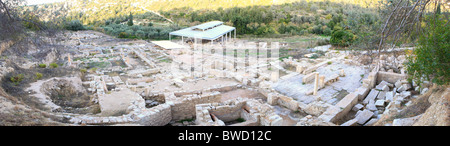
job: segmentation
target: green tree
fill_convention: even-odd
[[[134,25],[133,22],[133,16],[131,12],[130,13],[127,24],[129,26],[133,26]]]
[[[338,46],[343,47],[350,46],[348,45],[352,44],[355,39],[355,35],[352,33],[348,31],[342,30],[338,30],[333,32],[330,39],[330,43],[334,46]]]
[[[64,28],[68,30],[76,31],[81,30],[85,30],[85,28],[81,23],[79,20],[73,20],[65,24]]]
[[[440,15],[437,13],[433,16],[427,17],[425,21],[427,22],[423,32],[420,36],[418,42],[418,46],[413,52],[413,54],[408,57],[407,70],[410,75],[412,75],[412,78],[420,83],[424,79],[430,81],[439,85],[444,85],[450,83],[450,30],[450,26],[446,17]]]

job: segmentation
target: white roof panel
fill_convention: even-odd
[[[218,25],[222,25],[224,23],[220,21],[212,21],[210,22],[205,23],[195,26],[193,26],[194,28],[204,30],[209,28],[214,27]]]
[[[194,29],[198,29],[197,26],[187,28],[176,31],[169,33],[171,35],[182,36],[186,37],[199,38],[203,39],[212,40],[216,39],[225,34],[234,30],[235,30],[235,27],[233,27],[225,25],[221,25],[211,29],[203,31],[194,30]]]
[[[189,48],[189,47],[177,44],[178,43],[174,43],[170,41],[150,41],[153,43],[163,48],[168,49],[178,49],[185,48]]]

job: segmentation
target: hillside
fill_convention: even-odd
[[[121,0],[116,1],[106,0],[98,0],[94,1],[86,0],[78,0],[51,4],[30,6],[25,8],[30,12],[36,13],[37,16],[42,16],[44,21],[51,21],[63,25],[75,20],[79,20],[88,29],[100,31],[117,37],[128,38],[153,39],[168,39],[168,33],[175,30],[209,21],[218,20],[222,21],[229,25],[236,27],[239,35],[249,35],[253,37],[280,37],[311,34],[330,36],[333,31],[343,29],[348,31],[357,38],[359,32],[373,32],[378,26],[379,17],[376,9],[372,8],[378,3],[374,0],[351,1],[339,0],[282,0],[278,1],[266,0],[246,0],[242,1],[232,0],[224,1],[206,0],[184,1],[186,0],[154,1],[133,0],[129,1]],[[132,14],[134,27],[126,25],[129,20]]]
[[[157,13],[163,11],[167,11],[179,8],[188,8],[192,10],[216,10],[220,8],[224,9],[237,7],[260,6],[267,6],[280,5],[290,3],[299,3],[304,5],[311,6],[311,2],[317,3],[319,5],[328,5],[329,3],[350,4],[366,8],[377,6],[378,0],[228,0],[224,1],[212,0],[149,0],[151,1],[143,0],[72,0],[63,2],[39,5],[26,6],[24,10],[28,10],[40,15],[44,21],[52,20],[52,18],[64,17],[73,18],[81,17],[84,24],[88,24],[94,22],[94,21],[105,20],[126,15],[130,13],[137,14],[142,14],[146,12]],[[91,17],[95,16],[95,20]]]

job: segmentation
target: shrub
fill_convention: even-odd
[[[319,58],[319,55],[318,54],[314,54],[309,58],[311,59],[315,59]]]
[[[93,73],[95,73],[97,70],[97,68],[92,68],[89,70]]]
[[[133,26],[134,25],[133,21],[133,17],[132,13],[130,13],[127,24],[129,26]]]
[[[407,69],[408,73],[412,75],[413,79],[419,83],[424,79],[430,81],[439,85],[447,85],[450,81],[450,61],[448,57],[450,56],[450,25],[448,25],[448,20],[441,16],[435,13],[436,16],[427,17],[425,21],[428,21],[427,26],[425,26],[423,33],[419,37],[418,43],[418,47],[413,50],[413,55],[408,55]]]
[[[85,30],[85,28],[81,23],[79,20],[72,20],[72,21],[65,24],[64,28],[68,30],[76,31],[81,30]]]
[[[58,66],[59,65],[55,63],[51,63],[48,65],[52,68],[57,68]]]
[[[329,65],[331,65],[333,63],[330,61],[326,63]]]
[[[350,46],[348,45],[352,44],[355,39],[355,35],[352,33],[348,31],[342,30],[338,30],[333,32],[330,39],[330,43],[334,46],[338,46],[343,47]]]
[[[36,78],[37,80],[41,79],[43,76],[44,75],[38,72],[36,74],[35,72]]]
[[[18,75],[11,77],[10,80],[16,85],[17,85],[24,79],[24,75],[22,74],[18,74]]]
[[[39,64],[39,67],[42,68],[46,68],[46,64]]]
[[[80,69],[80,72],[84,74],[85,73],[87,72],[87,69]]]
[[[128,36],[129,35],[125,32],[120,32],[118,36],[120,37],[118,38],[127,38]]]
[[[245,122],[246,120],[242,118],[239,118],[235,121],[240,122]]]

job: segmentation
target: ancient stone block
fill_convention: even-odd
[[[362,104],[357,104],[351,109],[354,111],[358,111],[364,107]]]
[[[347,95],[336,104],[335,106],[342,109],[344,111],[342,111],[344,115],[350,111],[353,106],[357,104],[358,100],[358,95],[354,93],[351,93]]]
[[[376,111],[377,109],[375,105],[375,101],[374,100],[370,100],[368,104],[366,105],[366,109],[367,109],[371,111]]]
[[[369,92],[369,89],[365,87],[360,87],[356,89],[354,93],[358,94],[358,98],[360,102],[361,101],[366,97]]]
[[[352,119],[340,125],[341,126],[356,126],[358,121],[357,119]]]
[[[393,126],[412,126],[422,115],[422,114],[414,117],[399,119],[394,119],[393,122]]]
[[[395,92],[393,91],[389,92],[387,92],[386,95],[386,99],[385,97],[386,102],[390,102],[394,100],[394,96]]]
[[[384,100],[386,96],[386,93],[388,92],[384,91],[380,91],[379,94],[378,94],[376,99],[379,99]]]
[[[315,78],[315,74],[318,72],[315,72],[308,74],[303,77],[302,79],[302,83],[306,83],[304,84],[312,82]]]
[[[364,110],[359,114],[357,115],[359,116],[354,117],[357,119],[357,123],[362,125],[363,124],[367,122],[365,121],[367,121],[371,118],[374,113],[366,109]]]
[[[385,100],[378,100],[375,102],[375,106],[380,107],[384,107],[385,105]]]
[[[346,73],[345,75],[345,72],[344,69],[340,70],[339,76],[341,77],[345,77]]]
[[[370,100],[375,100],[379,93],[380,92],[374,89],[372,89],[365,99],[363,101],[364,104],[368,104]]]
[[[373,118],[371,119],[365,124],[363,125],[366,126],[371,126],[377,122],[379,120],[377,118]]]

